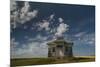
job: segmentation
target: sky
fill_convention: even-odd
[[[11,58],[22,58],[43,57],[47,57],[48,55],[48,48],[47,43],[53,41],[54,39],[55,41],[57,37],[62,36],[64,37],[65,41],[69,41],[74,43],[73,48],[73,55],[76,56],[94,56],[95,54],[95,6],[83,5],[62,4],[46,3],[34,2],[24,1],[11,1],[10,6],[10,26],[11,24],[10,30],[11,40],[10,38],[11,46],[10,50],[11,52]]]

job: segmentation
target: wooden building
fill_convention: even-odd
[[[48,47],[48,57],[62,58],[65,57],[73,57],[73,53],[72,49],[73,43],[67,42],[63,39],[59,39],[55,40],[51,42],[47,43]]]

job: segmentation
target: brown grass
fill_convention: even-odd
[[[22,66],[33,65],[37,65],[50,64],[55,64],[66,63],[70,63],[83,62],[91,62],[95,61],[95,57],[75,57],[73,58],[66,58],[62,59],[48,58],[23,58],[15,59],[11,59],[11,66]]]

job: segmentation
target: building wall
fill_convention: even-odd
[[[66,46],[63,44],[59,44],[62,45],[58,47],[58,43],[57,45],[49,45],[48,52],[48,57],[72,57],[73,53],[72,52],[72,46]]]
[[[72,47],[65,47],[65,56],[70,57],[74,56],[73,55],[72,51]]]
[[[56,56],[59,57],[63,57],[64,55],[64,49],[62,48],[57,48],[56,46]]]

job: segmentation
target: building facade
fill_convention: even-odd
[[[66,42],[64,39],[58,39],[52,42],[47,43],[48,47],[48,57],[62,58],[65,57],[73,57],[73,53],[72,49],[73,43]]]

